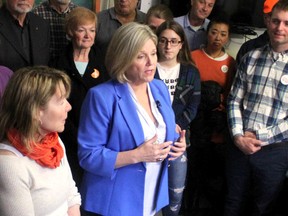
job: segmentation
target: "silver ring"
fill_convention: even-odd
[[[162,158],[158,158],[157,161],[163,161],[163,159]]]

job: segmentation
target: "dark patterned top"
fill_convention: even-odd
[[[68,43],[68,42],[64,28],[64,19],[68,13],[72,10],[77,7],[74,3],[70,2],[67,9],[62,13],[58,12],[49,5],[49,1],[48,0],[43,2],[39,5],[34,8],[33,11],[36,14],[49,21],[50,25],[50,56],[51,60],[52,60],[58,57],[65,48]]]

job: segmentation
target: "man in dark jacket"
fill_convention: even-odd
[[[0,65],[6,66],[14,71],[22,67],[37,65],[47,65],[49,60],[49,45],[50,41],[49,30],[49,23],[40,17],[30,12],[34,4],[34,0],[28,0],[24,2],[19,0],[6,0],[6,4],[3,5],[0,10]]]

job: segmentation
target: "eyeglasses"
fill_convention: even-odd
[[[160,38],[158,42],[159,44],[163,46],[164,45],[168,45],[170,42],[170,45],[175,47],[176,46],[177,46],[181,43],[183,42],[178,40],[179,39],[173,38],[170,40],[169,40],[166,38]]]

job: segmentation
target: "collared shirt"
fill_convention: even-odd
[[[98,18],[98,22],[96,38],[95,41],[96,41],[96,45],[100,47],[103,52],[106,53],[106,50],[111,39],[117,29],[122,25],[117,18],[116,15],[114,7],[113,7],[106,10],[104,10],[97,14]],[[146,22],[145,21],[146,14],[136,9],[136,13],[135,22],[142,23]]]
[[[142,126],[145,139],[147,141],[152,138],[157,134],[157,139],[156,143],[160,144],[165,141],[166,133],[166,125],[164,120],[161,114],[153,97],[149,84],[147,84],[147,88],[150,101],[151,109],[152,113],[155,118],[157,123],[155,124],[149,116],[146,110],[142,107],[137,98],[131,86],[128,84],[130,94],[136,107],[136,110]],[[144,192],[144,202],[143,215],[147,216],[151,216],[156,214],[155,205],[156,207],[157,194],[159,182],[161,174],[162,162],[146,162],[145,165],[146,168]]]
[[[190,50],[191,51],[198,49],[205,45],[207,41],[207,32],[206,34],[207,27],[210,21],[210,20],[206,18],[204,21],[204,22],[200,28],[196,31],[194,30],[192,25],[190,24],[189,17],[189,13],[186,15],[174,18],[174,20],[180,24],[183,28],[189,44]]]
[[[50,55],[51,59],[54,59],[59,56],[64,49],[68,43],[68,42],[64,28],[64,20],[67,14],[72,10],[77,7],[76,5],[71,2],[69,4],[67,9],[62,13],[60,13],[50,6],[49,1],[45,1],[33,9],[33,12],[43,18],[49,21],[50,25]]]
[[[288,112],[288,52],[279,53],[273,52],[269,44],[266,46],[256,49],[248,53],[243,59],[240,64],[230,93],[228,97],[228,121],[232,135],[243,135],[245,131],[255,131],[256,133],[257,139],[261,140],[264,145],[286,141],[288,141],[288,124],[287,120]]]

